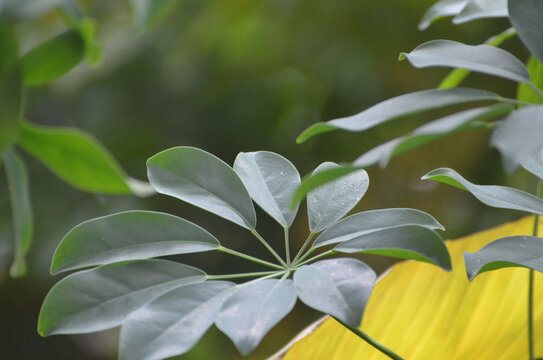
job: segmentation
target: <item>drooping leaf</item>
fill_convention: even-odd
[[[290,207],[294,193],[301,183],[300,175],[294,166],[290,161],[279,155],[271,152],[262,151],[247,153],[240,153],[237,157],[234,163],[234,169],[243,182],[253,200],[265,211],[280,224],[285,228],[291,227],[298,209],[298,205],[291,211]]]
[[[527,67],[529,73],[533,84],[543,92],[543,65],[535,56],[531,56],[528,62]],[[543,103],[543,98],[538,94],[529,86],[525,84],[519,84],[517,91],[517,99],[520,101],[532,103]]]
[[[185,353],[193,347],[213,324],[220,308],[235,284],[222,281],[207,281],[203,283],[187,285],[164,294],[149,304],[132,314],[123,325],[121,329],[119,351],[119,359],[125,359],[134,360],[138,359],[153,360],[158,360]]]
[[[516,29],[520,38],[532,54],[534,56],[538,58],[540,62],[543,62],[543,23],[541,20],[541,15],[543,12],[543,2],[536,0],[515,0],[513,1],[508,1],[509,18],[511,22]]]
[[[414,130],[411,134],[391,140],[376,147],[363,154],[353,162],[353,165],[365,168],[375,164],[385,167],[391,158],[426,144],[437,140],[449,135],[464,131],[480,128],[485,128],[489,125],[481,120],[483,120],[506,114],[514,108],[510,105],[498,105],[490,107],[485,107],[472,109],[459,112],[428,123]]]
[[[461,68],[500,77],[514,81],[526,83],[530,82],[530,76],[524,64],[513,55],[505,50],[495,47],[487,45],[467,45],[459,42],[448,40],[432,40],[419,46],[409,53],[401,53],[400,59],[407,58],[412,65],[418,68],[431,67],[444,67]]]
[[[40,85],[48,83],[65,74],[79,63],[83,59],[85,51],[85,45],[83,39],[78,31],[70,30],[36,47],[23,56],[21,60],[23,69],[25,85],[32,86]]]
[[[10,268],[10,275],[13,277],[20,277],[25,275],[27,267],[26,262],[26,255],[30,248],[33,235],[33,218],[32,207],[30,197],[28,172],[22,158],[17,153],[14,149],[6,149],[3,153],[3,158],[6,170],[12,206],[12,212],[14,227],[15,238],[14,255],[13,263]]]
[[[309,265],[305,265],[297,269],[293,277],[296,292],[301,301],[307,305],[317,310],[331,315],[354,327],[359,327],[364,310],[375,284],[376,275],[372,268],[361,261],[349,258],[339,258],[319,261]]]
[[[191,147],[175,147],[159,153],[148,159],[147,163],[149,180],[157,192],[175,197],[215,214],[248,229],[256,228],[256,216],[254,207],[248,192],[239,177],[231,167],[215,156],[202,150]]]
[[[446,242],[452,257],[454,270],[448,273],[420,262],[405,262],[397,264],[377,282],[366,309],[361,329],[405,359],[428,359],[437,360],[528,359],[527,332],[527,319],[528,269],[512,268],[484,274],[470,283],[467,279],[462,256],[465,251],[474,252],[495,238],[531,233],[533,225],[533,216],[522,220],[452,241]],[[383,354],[363,341],[333,319],[327,318],[304,330],[307,335],[273,359],[294,360],[349,359],[384,360]],[[536,357],[543,357],[543,338],[537,335],[543,330],[543,274],[535,272],[534,307]]]
[[[151,26],[162,19],[173,7],[177,2],[174,0],[130,0],[132,11],[134,26],[138,28],[146,28]]]
[[[488,244],[478,251],[472,253],[468,252],[464,253],[464,257],[467,274],[470,282],[478,275],[485,272],[510,267],[524,267],[543,272],[543,239],[535,236],[509,236],[494,241]]]
[[[454,170],[447,168],[441,168],[432,171],[422,177],[423,180],[434,180],[468,191],[480,201],[485,204],[492,207],[518,210],[533,213],[543,214],[543,200],[540,199],[530,194],[516,189],[503,186],[489,185],[478,185],[471,183],[465,179]]]
[[[405,208],[395,208],[389,209],[371,210],[355,214],[341,220],[326,230],[314,240],[313,247],[317,248],[331,244],[339,243],[348,241],[369,233],[399,226],[412,225],[423,227],[434,230],[435,229],[445,230],[443,226],[432,216],[420,210]]]
[[[529,156],[522,160],[521,165],[523,168],[542,179],[543,179],[543,146],[541,146],[537,149]]]
[[[120,325],[132,313],[165,293],[181,286],[205,281],[205,274],[200,270],[189,266],[166,260],[140,260],[140,261],[116,263],[78,272],[64,278],[51,289],[45,299],[40,312],[38,322],[38,332],[43,336],[58,334],[88,333],[107,329]]]
[[[543,135],[543,105],[536,105],[522,108],[511,113],[497,126],[492,135],[490,141],[492,145],[498,149],[502,156],[504,166],[507,172],[512,173],[519,169],[520,163],[533,153],[543,142],[542,133]]]
[[[403,259],[411,259],[431,263],[439,266],[448,271],[451,271],[451,262],[449,254],[442,238],[435,232],[425,227],[408,225],[389,228],[362,235],[341,243],[334,248],[335,251],[346,253],[367,253],[393,257]]]
[[[427,11],[422,18],[418,26],[419,30],[425,30],[435,21],[447,16],[457,15],[467,4],[468,0],[441,0],[436,3],[431,7]]]
[[[367,190],[369,185],[369,178],[365,170],[358,170],[357,171],[327,183],[311,191],[307,195],[307,203],[309,226],[311,232],[319,232],[329,227],[346,215],[353,207],[357,205]],[[314,174],[330,169],[340,168],[340,165],[330,162],[325,162],[317,167],[313,173]]]
[[[469,0],[464,8],[460,12],[453,20],[454,24],[459,24],[482,18],[486,18],[507,17],[508,15],[507,0]]]
[[[237,287],[229,298],[224,302],[216,321],[216,326],[232,340],[241,354],[246,355],[253,351],[258,345],[266,334],[283,318],[292,310],[296,301],[296,295],[292,281],[287,279],[265,279],[250,282]]]
[[[109,152],[95,139],[88,134],[78,129],[58,127],[40,126],[29,123],[23,123],[20,130],[19,143],[23,149],[38,159],[58,176],[69,184],[81,190],[93,192],[121,194],[126,194],[132,192],[138,195],[147,195],[130,187],[129,179]]]
[[[436,89],[424,90],[395,97],[377,104],[357,114],[348,117],[332,120],[325,123],[316,123],[305,130],[298,137],[296,142],[300,143],[317,134],[330,131],[337,129],[354,132],[359,132],[364,131],[391,120],[412,115],[426,111],[452,105],[481,101],[499,101],[500,97],[494,93],[483,90],[456,87],[458,88],[454,88],[441,90]]]
[[[219,243],[216,238],[200,227],[186,220],[168,214],[148,211],[127,211],[86,221],[73,228],[62,240],[55,252],[51,267],[52,274],[84,267],[94,266],[129,260],[136,260],[168,255],[199,252],[217,249]]]

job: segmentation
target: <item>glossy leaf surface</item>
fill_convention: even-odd
[[[340,258],[315,262],[309,265],[305,265],[296,270],[293,278],[296,291],[301,301],[315,309],[338,318],[353,327],[359,326],[367,302],[375,285],[376,274],[370,267],[361,261],[349,258]]]
[[[427,228],[432,230],[437,229],[444,230],[443,226],[432,216],[419,210],[406,208],[371,210],[355,214],[341,220],[326,230],[316,238],[313,244],[315,248],[337,243],[345,242],[369,233],[395,227],[409,225],[414,225]]]
[[[291,227],[298,209],[297,205],[291,212],[290,206],[292,202],[294,193],[301,183],[301,179],[299,173],[290,161],[279,155],[271,152],[262,151],[247,153],[240,153],[237,157],[234,163],[234,169],[243,182],[253,200],[267,213],[285,228]]]
[[[213,250],[219,246],[217,239],[200,227],[186,220],[168,214],[148,211],[128,211],[86,221],[72,229],[63,239],[57,248],[52,261],[51,272],[55,274],[62,271],[129,260],[136,260],[168,255],[199,252]]]
[[[120,338],[120,359],[141,360],[158,360],[185,353],[193,347],[213,324],[220,308],[235,284],[221,281],[207,281],[203,283],[187,285],[164,294],[149,304],[132,314],[122,326]]]
[[[469,0],[442,0],[437,2],[431,7],[427,11],[422,18],[418,26],[419,30],[424,30],[428,28],[433,22],[444,17],[448,16],[457,15],[465,7]]]
[[[161,152],[150,158],[147,163],[149,180],[157,192],[175,197],[215,214],[248,229],[256,228],[256,215],[252,201],[243,183],[233,169],[221,160],[213,155],[200,149],[189,147],[176,147]]]
[[[507,17],[508,15],[507,0],[469,0],[457,16],[453,20],[454,23],[457,24],[463,23],[478,19],[484,18]]]
[[[469,182],[452,169],[444,168],[439,168],[423,176],[422,180],[434,180],[468,191],[480,201],[485,204],[492,207],[510,209],[524,211],[534,213],[543,214],[543,200],[540,199],[530,194],[516,189],[503,186],[489,185],[477,185]]]
[[[43,336],[58,334],[88,333],[107,329],[120,325],[133,312],[165,293],[181,286],[205,281],[205,274],[196,268],[170,261],[162,260],[141,260],[141,261],[117,263],[75,273],[64,278],[51,289],[45,299],[40,312],[38,323],[38,332]]]
[[[510,21],[517,30],[519,36],[530,52],[542,62],[543,62],[543,23],[541,20],[541,14],[543,14],[543,2],[536,0],[514,0],[508,1],[508,5]]]
[[[369,178],[367,174],[363,169],[352,173],[327,183],[309,192],[307,196],[307,202],[309,226],[311,232],[319,232],[329,227],[346,215],[361,199],[367,190],[369,185]],[[314,174],[330,169],[340,168],[338,164],[327,162],[320,165],[315,169]]]
[[[255,349],[267,333],[292,310],[296,301],[296,295],[292,280],[265,279],[255,281],[238,286],[231,295],[224,303],[216,321],[216,326],[232,340],[241,354],[246,355]]]
[[[345,253],[368,253],[404,259],[412,259],[432,263],[441,267],[446,270],[451,270],[451,261],[446,247],[441,237],[433,231],[425,227],[409,225],[404,225],[365,234],[339,244],[333,250]]]

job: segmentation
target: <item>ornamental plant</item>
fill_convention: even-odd
[[[287,159],[275,153],[264,151],[239,153],[232,167],[213,155],[194,147],[177,147],[162,151],[147,161],[149,181],[157,192],[174,197],[205,210],[245,228],[269,251],[276,261],[270,262],[228,247],[204,229],[189,221],[169,214],[147,211],[128,211],[90,220],[75,227],[63,238],[55,252],[51,268],[52,274],[74,270],[78,271],[59,281],[45,298],[39,317],[38,330],[42,336],[87,333],[120,326],[119,359],[160,359],[188,352],[213,324],[231,339],[241,354],[246,355],[255,349],[266,334],[291,311],[298,299],[310,307],[332,316],[352,332],[391,358],[399,357],[358,328],[377,276],[369,266],[348,254],[368,253],[424,261],[450,271],[451,261],[442,237],[435,231],[444,229],[432,216],[419,210],[399,208],[364,211],[343,218],[363,197],[370,183],[365,170],[358,170],[311,191],[307,197],[307,213],[310,233],[302,247],[291,257],[289,230],[298,211],[298,205],[292,206],[293,195],[302,182],[298,171]],[[195,252],[216,251],[261,265],[268,271],[232,274],[207,274],[202,270],[174,261],[154,258]],[[278,240],[268,242],[256,229],[257,223],[253,200],[284,229],[284,258],[275,250]],[[324,162],[313,173],[339,168],[336,163]],[[343,256],[325,259],[335,253]],[[231,280],[252,279],[238,283]]]

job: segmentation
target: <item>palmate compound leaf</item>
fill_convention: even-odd
[[[432,171],[422,177],[423,180],[434,180],[468,191],[480,201],[485,204],[492,207],[501,208],[524,211],[539,214],[543,214],[543,200],[523,191],[503,186],[489,185],[477,185],[469,182],[452,169],[445,168],[441,168]]]
[[[241,354],[246,355],[255,349],[267,333],[292,310],[296,302],[296,294],[292,281],[288,279],[260,279],[239,285],[233,290],[232,294],[224,303],[216,320],[217,327],[231,339]]]
[[[453,20],[454,24],[459,24],[482,18],[486,18],[507,17],[508,15],[507,0],[469,0],[458,14]]]
[[[449,89],[430,89],[402,95],[392,98],[377,104],[357,114],[348,117],[331,120],[327,122],[314,124],[302,132],[298,137],[296,141],[300,143],[305,141],[311,137],[318,134],[338,129],[353,132],[359,132],[367,130],[388,121],[447,106],[480,101],[500,101],[500,96],[494,93],[488,91],[476,89],[456,87]]]
[[[543,3],[539,0],[512,0],[508,2],[509,17],[511,22],[517,31],[520,38],[532,54],[539,59],[539,61],[543,62],[543,22],[540,20],[543,13]]]
[[[543,238],[532,236],[511,236],[496,240],[486,245],[478,251],[473,253],[468,252],[464,253],[464,257],[467,274],[470,281],[480,274],[485,272],[508,267],[524,267],[543,272]]]
[[[418,26],[419,30],[424,30],[428,28],[433,22],[444,17],[449,16],[455,15],[459,14],[469,1],[467,0],[442,0],[437,2],[427,10],[427,11],[423,16]]]
[[[334,248],[335,251],[345,253],[367,253],[393,257],[403,259],[411,259],[434,264],[448,271],[451,271],[451,260],[449,254],[442,238],[435,232],[425,227],[410,225],[404,225],[364,234],[341,243]]]
[[[492,145],[498,149],[502,156],[504,167],[510,174],[519,169],[520,164],[543,144],[543,139],[541,135],[543,132],[543,105],[534,105],[522,108],[511,113],[497,126],[492,135],[490,141]]]
[[[313,247],[315,248],[348,241],[369,233],[396,227],[400,226],[411,225],[423,227],[433,230],[437,229],[444,230],[444,227],[432,216],[420,210],[405,208],[387,209],[373,210],[357,213],[339,221],[323,232],[314,240]]]
[[[242,181],[232,168],[220,159],[209,153],[193,147],[175,147],[159,153],[148,159],[147,164],[149,181],[157,192],[175,197],[215,214],[248,229],[254,229],[256,225],[256,213],[251,199]]]
[[[277,154],[266,151],[257,151],[259,152],[240,153],[235,160],[233,168],[243,182],[253,200],[267,213],[283,227],[288,228],[292,225],[298,209],[298,204],[294,209],[290,209],[294,193],[301,183],[301,179],[299,173],[291,162],[285,158]]]
[[[432,40],[419,46],[409,53],[403,53],[399,56],[401,60],[407,58],[412,65],[418,68],[433,67],[442,67],[461,68],[500,77],[522,83],[530,83],[530,76],[524,64],[513,55],[505,50],[493,46],[485,45],[467,45],[459,42],[448,40]]]
[[[370,267],[361,261],[349,258],[339,258],[319,261],[309,265],[305,265],[296,270],[293,278],[296,291],[300,300],[309,306],[317,310],[331,315],[354,327],[359,327],[365,307],[375,284],[376,274]]]
[[[188,221],[169,214],[147,211],[127,211],[86,221],[73,228],[63,239],[55,251],[51,267],[52,274],[84,267],[107,264],[129,260],[136,260],[168,255],[199,252],[217,249],[219,245],[218,240],[204,229]]]
[[[43,303],[38,320],[38,332],[43,336],[58,334],[88,333],[108,329],[122,324],[129,315],[143,306],[165,293],[181,286],[206,281],[205,273],[193,267],[170,261],[153,259],[116,263],[78,272],[66,277],[59,282],[50,290]]]
[[[356,171],[327,183],[311,191],[307,195],[307,203],[309,226],[311,232],[316,233],[321,231],[329,227],[346,215],[353,207],[357,205],[367,190],[369,185],[369,178],[365,170],[358,170]],[[330,162],[325,162],[317,167],[314,171],[313,175],[326,170],[340,168],[340,165]]]
[[[161,296],[132,314],[123,324],[121,329],[119,351],[119,359],[134,360],[156,360],[182,354],[190,350],[213,324],[218,313],[225,299],[229,296],[235,285],[234,283],[221,281],[208,281],[201,283],[187,285],[169,292]]]

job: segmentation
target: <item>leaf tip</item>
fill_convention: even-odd
[[[408,56],[408,53],[405,52],[401,52],[398,57],[398,60],[401,61],[405,60]]]

